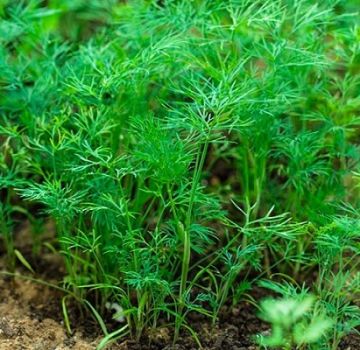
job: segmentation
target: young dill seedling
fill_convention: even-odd
[[[314,303],[314,297],[310,295],[291,299],[267,299],[262,301],[260,305],[261,312],[260,317],[272,325],[271,336],[258,336],[258,342],[262,347],[279,348],[286,350],[290,350],[296,347],[302,347],[305,345],[310,345],[318,342],[329,330],[332,324],[332,320],[323,315],[311,310]]]

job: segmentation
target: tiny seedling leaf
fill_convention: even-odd
[[[19,250],[15,249],[14,252],[16,256],[19,260],[30,272],[35,273],[35,272],[28,261],[25,258]]]

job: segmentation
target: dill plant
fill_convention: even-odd
[[[305,294],[292,299],[279,299],[281,300],[267,299],[261,302],[261,317],[265,320],[272,323],[272,335],[268,337],[260,336],[259,341],[261,346],[273,348],[280,347],[283,349],[291,349],[294,347],[303,347],[317,342],[319,338],[323,337],[332,325],[331,321],[316,311],[311,310],[315,299],[310,295]],[[307,318],[311,319],[308,322]]]
[[[173,326],[175,342],[183,328],[200,341],[188,320],[189,312],[198,312],[210,318],[214,325],[224,303],[238,301],[250,287],[252,275],[271,277],[278,272],[300,282],[315,269],[319,270],[314,289],[319,307],[333,319],[336,325],[332,340],[325,339],[324,347],[336,348],[341,338],[358,326],[353,296],[359,288],[356,282],[346,285],[346,296],[336,288],[353,275],[359,253],[356,249],[358,230],[354,216],[358,218],[359,156],[359,43],[358,18],[351,1],[250,1],[246,0],[212,1],[65,1],[28,0],[15,3],[8,1],[1,2],[0,55],[1,229],[12,270],[15,264],[13,220],[31,216],[33,224],[40,218],[49,218],[56,223],[57,247],[64,257],[67,273],[62,286],[70,292],[62,304],[66,318],[68,298],[74,298],[90,311],[106,335],[101,345],[127,333],[139,340],[150,327],[158,327],[163,319]],[[108,301],[120,304],[127,324],[113,333],[108,332],[102,318]],[[230,169],[219,184],[215,179],[223,163]],[[349,311],[353,314],[350,328],[345,326]]]

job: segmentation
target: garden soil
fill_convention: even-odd
[[[0,350],[94,350],[101,339],[99,328],[91,317],[81,317],[78,309],[75,305],[69,306],[69,316],[73,333],[68,336],[63,321],[61,303],[62,293],[54,288],[29,280],[26,275],[48,283],[56,283],[65,274],[61,258],[45,250],[37,260],[31,259],[31,249],[29,245],[28,233],[25,226],[18,231],[16,241],[17,247],[31,264],[37,275],[29,275],[25,268],[19,267],[16,273],[19,277],[12,277],[0,274]],[[225,307],[220,316],[219,323],[213,328],[205,318],[195,315],[190,319],[191,325],[198,335],[204,349],[215,350],[257,350],[253,337],[260,333],[266,334],[270,331],[256,316],[256,310],[252,304],[244,302],[238,307]],[[154,331],[149,331],[139,343],[128,339],[119,340],[106,348],[109,350],[187,350],[199,348],[189,334],[182,334],[177,345],[172,345],[172,331],[164,326]],[[341,350],[360,350],[360,337],[350,337],[341,344]],[[111,315],[108,315],[108,324],[109,330],[115,330],[118,325],[111,320]],[[4,272],[4,255],[2,250],[0,261],[0,270]],[[52,228],[50,222],[46,228],[51,234]],[[261,291],[256,291],[255,298],[261,297]]]

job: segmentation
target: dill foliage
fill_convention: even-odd
[[[104,343],[127,334],[138,339],[165,320],[173,327],[175,342],[181,331],[189,331],[197,343],[201,342],[189,322],[189,312],[199,313],[216,323],[223,304],[237,303],[246,298],[255,282],[280,295],[283,299],[262,302],[262,317],[273,325],[274,334],[268,339],[261,338],[260,345],[288,349],[294,343],[313,349],[337,349],[341,339],[360,325],[359,309],[356,303],[359,291],[360,149],[360,33],[357,0],[295,0],[251,1],[169,0],[161,1],[71,0],[5,0],[0,2],[0,234],[7,253],[8,269],[14,272],[17,255],[15,240],[17,222],[28,219],[33,231],[33,252],[35,256],[43,251],[44,222],[53,221],[56,227],[56,240],[52,245],[53,250],[62,254],[67,269],[62,284],[69,294],[95,317],[105,332]],[[112,334],[104,330],[105,304],[114,301],[122,306],[125,324]],[[298,317],[285,325],[273,315],[271,305],[284,309],[287,317],[298,311]]]

